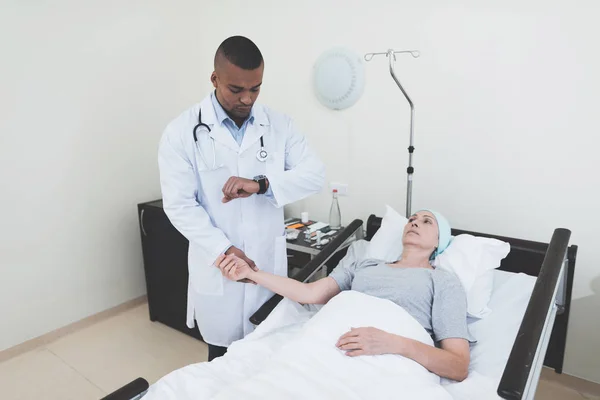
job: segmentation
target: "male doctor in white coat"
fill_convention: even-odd
[[[189,276],[187,325],[193,329],[195,320],[204,339],[209,346],[209,361],[224,354],[231,343],[242,338],[254,329],[248,318],[273,294],[269,291],[255,284],[234,282],[225,279],[214,263],[218,255],[233,253],[245,259],[254,267],[287,277],[287,261],[283,206],[302,199],[321,190],[324,184],[324,167],[290,118],[255,102],[259,94],[263,76],[264,62],[260,51],[254,43],[245,37],[235,36],[225,40],[216,52],[211,80],[215,90],[200,103],[185,111],[166,127],[159,146],[160,179],[164,209],[171,222],[189,241],[188,269]]]

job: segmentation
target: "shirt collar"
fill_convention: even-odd
[[[230,120],[235,126],[235,123],[227,114],[219,102],[216,96],[216,91],[211,92],[211,99],[215,112],[217,120],[222,125],[226,120]],[[254,107],[252,107],[249,115],[245,122],[253,123],[254,119]]]

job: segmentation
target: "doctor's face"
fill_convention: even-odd
[[[259,67],[253,70],[246,70],[239,67],[224,59],[218,66],[211,76],[211,80],[216,90],[218,100],[227,113],[235,120],[245,120],[249,115],[253,105],[258,97],[263,77],[264,63]]]

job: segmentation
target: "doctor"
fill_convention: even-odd
[[[159,168],[164,209],[171,222],[189,241],[188,269],[189,275],[187,325],[193,329],[195,320],[204,339],[209,346],[209,361],[224,354],[231,343],[242,338],[254,329],[248,318],[274,293],[257,285],[226,280],[214,263],[219,255],[232,253],[248,261],[252,267],[287,277],[287,261],[283,206],[302,199],[321,190],[324,183],[324,167],[290,118],[255,102],[259,94],[263,78],[264,62],[260,51],[254,43],[245,37],[235,36],[227,39],[219,46],[214,59],[214,71],[210,78],[215,90],[200,103],[185,111],[166,127],[159,145]]]

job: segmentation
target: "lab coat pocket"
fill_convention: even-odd
[[[214,260],[207,259],[205,253],[202,248],[194,244],[190,244],[188,262],[191,267],[189,269],[189,285],[193,292],[202,295],[223,295],[223,281],[224,279],[219,268],[213,265]]]
[[[286,240],[285,236],[280,236],[275,238],[274,255],[274,274],[281,276],[288,276],[287,251]]]

